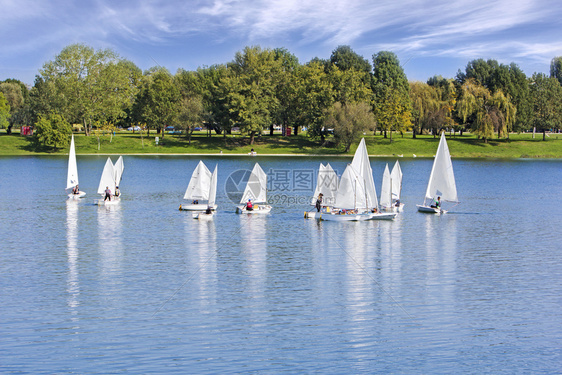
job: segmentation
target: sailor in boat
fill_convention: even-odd
[[[192,201],[192,204],[199,204],[198,200],[196,199]]]
[[[119,197],[120,193],[119,187],[117,186],[116,185],[115,194],[114,193],[115,197]]]
[[[322,207],[323,195],[324,194],[320,193],[316,201],[315,206],[317,210],[317,212],[320,212]]]
[[[395,203],[395,207],[400,207],[400,200],[398,199],[396,199]]]
[[[440,196],[439,197],[438,195],[437,200],[434,200],[430,207],[432,208],[436,208],[436,209],[440,208],[441,205]]]
[[[207,208],[205,212],[205,214],[209,215],[212,214],[212,211],[210,206],[207,206]]]
[[[105,202],[107,200],[111,201],[111,191],[107,185],[106,187],[104,201]]]
[[[79,188],[79,186],[77,185],[73,188],[72,192],[74,195],[78,195],[80,193]]]
[[[247,211],[253,211],[253,203],[252,205],[251,199],[249,199],[245,206]]]

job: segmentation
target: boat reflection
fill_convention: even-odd
[[[80,287],[78,265],[79,252],[78,247],[78,218],[79,200],[66,200],[66,227],[67,249],[67,254],[68,272],[66,281],[67,301],[67,305],[70,310],[71,318],[72,321],[78,321],[77,310],[79,306]]]
[[[200,298],[196,299],[204,306],[214,305],[217,299],[217,237],[215,220],[217,219],[217,213],[212,220],[193,220],[191,213],[184,215],[184,230],[186,247],[188,251],[187,260],[190,264],[188,278],[194,276],[191,282],[191,289],[199,288],[198,292]]]
[[[101,255],[102,273],[112,283],[118,283],[118,277],[121,273],[123,257],[122,230],[122,208],[120,204],[114,205],[103,205],[98,207],[97,211],[99,250]]]
[[[249,276],[248,281],[249,285],[248,292],[252,295],[262,295],[264,291],[267,268],[266,269],[267,249],[267,215],[241,215],[240,220],[240,235],[242,251],[241,257],[244,261],[244,272]]]

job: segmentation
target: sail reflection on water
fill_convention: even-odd
[[[122,209],[121,204],[113,205],[99,206],[97,210],[99,249],[101,257],[102,274],[107,281],[114,284],[119,282],[118,277],[121,272],[123,259],[122,228]]]
[[[77,321],[77,309],[79,306],[80,285],[79,281],[78,260],[79,256],[78,243],[78,216],[79,202],[76,200],[66,200],[66,228],[67,250],[68,273],[66,281],[67,303],[73,321]]]

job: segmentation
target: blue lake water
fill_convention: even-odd
[[[442,217],[417,213],[415,205],[422,202],[432,163],[430,159],[402,159],[404,212],[394,221],[336,223],[302,219],[308,206],[318,165],[328,161],[341,174],[349,158],[203,157],[209,168],[219,167],[218,213],[212,222],[200,222],[178,209],[198,157],[172,156],[126,156],[121,205],[106,208],[93,205],[106,156],[78,156],[80,187],[89,194],[81,202],[66,201],[66,157],[0,157],[0,373],[311,373],[557,373],[562,369],[562,160],[453,160],[460,204]],[[257,160],[270,177],[273,212],[264,217],[236,215],[227,178],[240,169],[250,169]],[[371,159],[378,193],[385,164],[392,166],[396,159]]]

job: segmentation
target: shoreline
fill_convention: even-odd
[[[309,157],[318,158],[322,157],[327,158],[352,158],[354,155],[334,154],[262,154],[250,155],[246,153],[76,153],[77,156],[177,156],[200,157],[210,156],[213,157],[228,157],[232,156],[237,157],[247,157],[251,158],[256,157]],[[451,159],[463,159],[478,160],[478,159],[495,160],[562,160],[562,157],[524,157],[494,156],[490,155],[484,156],[455,156],[451,155]],[[30,153],[26,154],[8,154],[0,155],[0,158],[7,157],[47,157],[56,156],[67,157],[69,153],[58,153],[54,154],[42,153]],[[369,154],[368,156],[374,158],[389,158],[404,159],[408,160],[413,159],[433,159],[435,155],[429,156],[406,156]]]

